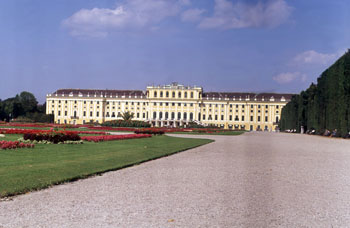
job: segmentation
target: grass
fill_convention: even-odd
[[[157,136],[150,138],[106,142],[96,143],[87,143],[76,145],[45,145],[39,144],[33,149],[0,150],[0,198],[21,194],[34,190],[46,188],[53,185],[76,180],[109,171],[116,170],[172,154],[192,148],[212,142],[212,140],[204,139],[198,139],[180,138],[165,136]],[[21,135],[8,135],[0,140],[17,140]]]
[[[218,132],[209,133],[195,132],[173,132],[170,134],[182,134],[199,135],[240,135],[244,133],[246,131],[222,131]]]

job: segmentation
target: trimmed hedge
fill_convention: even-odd
[[[146,128],[152,126],[148,123],[143,121],[138,121],[132,120],[128,121],[122,120],[114,120],[112,121],[108,121],[100,125],[103,125],[101,126],[114,127],[125,127]]]
[[[75,134],[64,134],[60,133],[56,134],[36,134],[28,133],[23,135],[23,139],[25,140],[36,141],[47,141],[51,142],[55,144],[62,143],[66,141],[80,141],[81,139],[81,137],[79,135]]]

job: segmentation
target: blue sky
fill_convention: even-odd
[[[200,0],[49,0],[2,0],[0,6],[0,98],[5,99],[25,90],[34,93],[40,102],[44,102],[46,94],[61,88],[143,89],[150,84],[167,84],[175,81],[187,85],[200,85],[207,91],[288,92],[297,93],[306,88],[329,66],[350,47],[350,3],[346,0],[331,1],[327,0]]]

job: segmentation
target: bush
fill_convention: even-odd
[[[158,135],[162,135],[166,132],[163,130],[162,130],[154,128],[149,128],[145,129],[139,129],[135,131],[134,130],[135,134],[149,134]]]
[[[81,139],[79,135],[78,134],[70,133],[62,133],[44,134],[39,134],[27,133],[23,135],[23,139],[25,140],[36,141],[38,142],[43,141],[47,141],[56,144],[60,143],[64,143],[66,141],[80,141]]]
[[[128,120],[130,121],[120,120],[114,120],[112,121],[108,121],[100,125],[110,127],[126,127],[143,128],[147,128],[151,126],[149,123],[142,121]]]

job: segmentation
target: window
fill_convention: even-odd
[[[261,120],[261,117],[259,115],[258,117],[258,122],[262,121]]]
[[[160,97],[163,97],[163,92],[161,90],[160,95]]]
[[[224,105],[222,103],[221,107],[224,108]]]
[[[58,111],[58,116],[62,115],[61,114],[61,111]]]
[[[67,104],[68,103],[66,99],[65,104]]]
[[[230,108],[232,108],[232,104],[230,104]]]
[[[99,117],[99,112],[97,110],[96,115],[96,117]]]
[[[240,107],[238,106],[240,105],[236,105],[236,108]]]
[[[145,113],[143,113],[143,119],[145,119]]]
[[[173,111],[171,114],[171,119],[174,120],[175,118],[175,113]]]
[[[191,92],[191,98],[194,98],[194,94],[195,93]]]
[[[140,115],[138,114],[140,113],[137,113],[137,117],[138,119]]]
[[[184,98],[187,98],[187,92],[184,93]]]
[[[258,106],[259,110],[261,107],[259,104]]]
[[[106,112],[106,117],[109,117],[109,112]]]
[[[206,117],[204,113],[203,115],[203,120],[205,120],[205,116]]]
[[[109,105],[109,102],[106,102],[107,105]]]
[[[93,101],[91,101],[90,104],[93,104]]]
[[[112,117],[115,117],[115,112],[112,112]]]
[[[163,117],[163,113],[161,112],[159,112],[159,119],[162,119]]]
[[[186,120],[187,120],[187,115],[186,111],[183,115],[183,119]]]
[[[184,107],[188,106],[186,105],[188,104],[184,103]]]
[[[86,104],[86,101],[84,101],[84,104]]]
[[[180,120],[181,118],[181,114],[182,113],[178,112],[178,118],[176,119]]]
[[[224,115],[221,115],[221,119],[223,122],[224,118]]]
[[[172,92],[172,97],[175,98],[175,92]]]
[[[65,116],[67,116],[67,111],[65,111]]]
[[[58,103],[59,103],[60,105],[61,101],[60,99]]]
[[[97,101],[97,104],[99,104],[99,101]]]
[[[169,106],[169,103],[165,103],[166,106]]]
[[[131,102],[131,105],[134,105],[134,102]]]
[[[245,105],[242,105],[243,110],[245,107]]]
[[[166,95],[167,99],[169,96],[169,92],[167,90]]]
[[[190,120],[193,120],[193,113],[190,113]]]
[[[250,121],[253,122],[253,116],[250,116]]]
[[[218,115],[215,115],[215,120],[218,120]]]
[[[84,111],[83,114],[84,118],[86,115],[86,111]]]
[[[154,102],[154,106],[158,105],[156,104],[158,103]]]
[[[90,112],[90,117],[94,116],[93,115],[93,112],[91,110]]]
[[[268,106],[268,105],[266,105],[265,107],[267,110]]]
[[[165,112],[165,118],[167,121],[168,117],[169,119],[168,112]]]
[[[212,120],[212,115],[209,114],[208,120]]]
[[[153,119],[156,119],[157,117],[157,113],[155,112],[153,112]]]
[[[276,119],[276,123],[279,123],[279,117],[277,115]]]
[[[161,106],[164,104],[160,103],[160,107]]]
[[[181,98],[181,92],[178,92],[178,98]]]
[[[232,121],[232,115],[230,115],[229,118],[230,121]]]
[[[242,116],[242,120],[243,122],[245,118],[243,117],[245,116]]]
[[[193,107],[193,103],[191,103],[190,106]]]
[[[239,121],[238,115],[235,116],[235,121]]]
[[[277,105],[276,108],[279,109],[279,105]]]
[[[157,97],[157,92],[155,90],[154,95],[154,97]]]
[[[175,106],[175,103],[172,103],[172,106]]]
[[[251,108],[253,108],[253,105],[251,105]]]
[[[126,102],[126,105],[128,105],[128,102]]]
[[[265,122],[268,122],[268,118],[269,117],[265,116]]]

